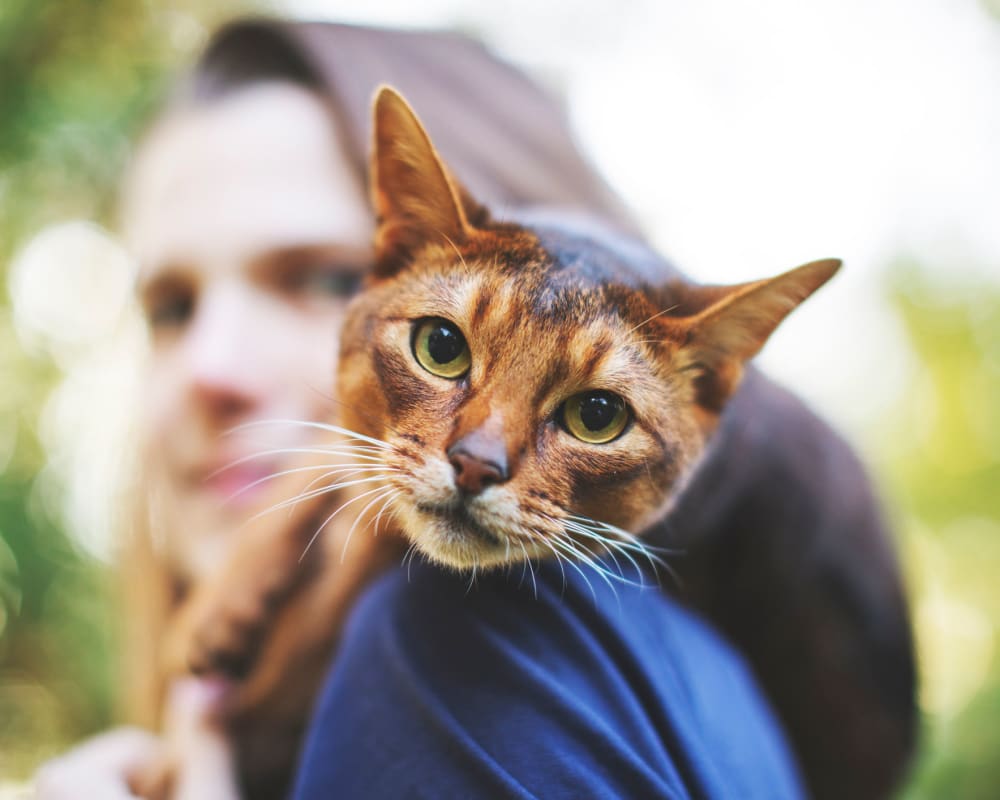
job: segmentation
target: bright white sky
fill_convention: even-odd
[[[288,0],[281,6],[293,16],[407,26],[452,26],[476,33],[502,54],[566,94],[580,140],[610,181],[639,213],[655,243],[695,278],[736,282],[770,275],[820,256],[843,257],[846,269],[782,329],[761,356],[766,369],[806,396],[855,437],[890,407],[906,383],[912,364],[897,323],[884,302],[879,278],[893,256],[907,252],[960,280],[962,270],[986,271],[1000,281],[1000,29],[974,0],[843,0],[823,2],[776,0],[750,4],[731,0],[628,0],[621,2],[530,0],[472,3],[467,0],[366,0],[362,3]]]

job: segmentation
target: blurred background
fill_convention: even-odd
[[[839,427],[865,456],[887,502],[905,566],[918,638],[924,730],[921,754],[904,798],[994,798],[1000,783],[1000,404],[1000,4],[993,0],[773,0],[748,5],[734,0],[585,2],[522,0],[479,4],[469,0],[244,2],[240,0],[5,0],[0,6],[0,311],[0,798],[42,760],[112,721],[115,634],[111,561],[117,487],[127,467],[113,443],[128,432],[127,402],[145,342],[130,297],[132,266],[113,238],[116,185],[135,137],[217,24],[245,12],[459,30],[478,36],[564,97],[584,149],[643,220],[650,238],[688,273],[706,281],[738,281],[769,275],[821,256],[843,257],[847,269],[777,334],[762,358],[766,369],[802,394]]]

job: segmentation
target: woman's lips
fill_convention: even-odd
[[[273,463],[240,463],[230,466],[226,466],[206,472],[200,482],[203,487],[216,496],[219,502],[236,507],[243,507],[255,503],[259,497],[273,483],[272,479],[280,469]]]

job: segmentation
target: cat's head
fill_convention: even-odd
[[[376,97],[371,189],[378,221],[376,272],[349,310],[344,330],[338,380],[344,424],[389,445],[372,454],[392,470],[383,471],[393,512],[415,545],[433,560],[459,568],[486,567],[537,557],[601,552],[600,536],[621,541],[663,515],[675,488],[697,460],[744,368],[783,318],[838,270],[837,260],[818,261],[771,279],[729,287],[700,287],[668,281],[660,285],[628,258],[629,248],[615,248],[584,237],[496,222],[455,184],[413,111],[396,92],[384,87]]]

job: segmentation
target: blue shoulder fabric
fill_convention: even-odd
[[[613,582],[613,588],[589,571],[548,563],[536,568],[535,580],[519,571],[480,576],[474,581],[425,565],[391,571],[365,593],[350,620],[315,715],[299,769],[295,798],[631,798],[725,798],[778,800],[803,797],[799,779],[781,731],[741,659],[702,623],[656,588]]]

